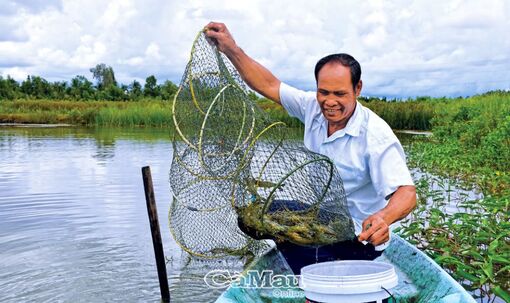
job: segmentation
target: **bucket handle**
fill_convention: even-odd
[[[397,301],[395,297],[394,298],[393,294],[388,291],[385,287],[381,286],[381,287],[386,293],[390,295],[390,297],[394,300],[392,301],[396,303]]]

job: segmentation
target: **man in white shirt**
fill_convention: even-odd
[[[416,204],[416,191],[405,161],[405,156],[401,145],[389,126],[379,117],[356,100],[362,90],[361,69],[359,64],[352,56],[345,54],[336,54],[321,58],[315,68],[315,76],[317,84],[317,92],[306,92],[293,88],[277,79],[271,72],[244,53],[236,43],[224,24],[212,22],[207,25],[206,34],[231,61],[249,86],[262,95],[280,104],[293,116],[301,120],[305,124],[304,144],[310,150],[327,156],[333,160],[343,180],[349,209],[355,223],[358,240],[350,243],[321,248],[327,256],[322,261],[333,259],[374,259],[388,245],[390,237],[390,225],[408,215]],[[295,245],[286,243],[278,246],[290,264],[298,257],[301,261],[291,266],[295,272],[299,267],[311,262],[303,256],[314,253],[317,260],[317,251],[309,252]],[[293,257],[293,251],[300,251],[298,256]]]

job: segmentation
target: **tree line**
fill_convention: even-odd
[[[10,100],[23,98],[34,99],[44,99],[63,100],[67,99],[78,100],[86,100],[135,101],[144,98],[167,100],[171,99],[177,91],[178,86],[168,79],[159,85],[155,76],[151,75],[147,77],[143,86],[139,81],[135,80],[128,85],[117,83],[113,68],[102,63],[90,69],[94,79],[97,80],[95,84],[82,75],[77,75],[69,81],[62,81],[50,82],[39,76],[29,75],[26,80],[19,82],[9,76],[5,78],[0,75],[0,100],[6,99]]]

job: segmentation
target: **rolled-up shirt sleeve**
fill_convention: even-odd
[[[305,119],[306,107],[309,102],[315,102],[315,93],[308,91],[303,91],[290,86],[282,82],[279,89],[280,99],[281,104],[290,115],[297,118],[304,123]]]
[[[400,143],[396,140],[385,140],[381,142],[374,148],[370,155],[370,175],[378,196],[383,197],[388,200],[395,191],[401,186],[410,185],[414,185],[412,178],[406,163],[405,153]]]

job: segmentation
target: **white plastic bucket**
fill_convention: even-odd
[[[354,261],[336,261],[319,263],[306,266],[301,269],[301,275],[299,285],[304,290],[306,298],[315,302],[334,303],[345,303],[380,302],[391,295],[386,291],[398,285],[398,278],[393,266],[387,263],[372,261],[352,260]]]

